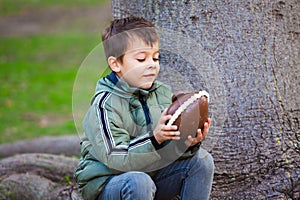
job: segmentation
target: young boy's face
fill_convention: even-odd
[[[128,83],[131,87],[135,87],[143,89],[150,89],[159,72],[160,68],[159,63],[159,43],[157,42],[152,45],[154,46],[149,46],[139,39],[131,41],[123,57],[123,63],[116,61],[118,66],[117,71],[114,70],[120,78]]]

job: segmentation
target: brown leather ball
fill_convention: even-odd
[[[208,121],[208,114],[209,94],[205,91],[198,92],[194,92],[188,93],[185,92],[174,94],[172,98],[172,103],[167,110],[167,114],[171,114],[172,116],[171,120],[166,124],[171,125],[177,125],[179,130],[181,134],[181,138],[186,138],[190,135],[194,137],[197,135],[197,129],[202,129],[202,131],[204,127],[204,123]]]

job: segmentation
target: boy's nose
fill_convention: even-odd
[[[147,64],[148,68],[153,68],[157,67],[157,61],[156,63],[153,59],[149,59],[149,62]]]
[[[153,62],[153,63],[147,65],[148,67],[146,68],[153,69],[151,68],[156,68],[157,66],[157,64]]]

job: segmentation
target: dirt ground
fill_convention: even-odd
[[[28,9],[24,9],[19,13],[0,17],[0,37],[11,36],[19,36],[30,35],[40,33],[46,33],[53,34],[68,30],[72,31],[89,32],[99,32],[110,20],[112,16],[111,13],[111,6],[109,2],[100,6],[90,7],[74,7],[70,8],[60,7],[52,7],[47,10],[43,9],[37,10]]]

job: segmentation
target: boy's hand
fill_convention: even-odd
[[[188,146],[192,146],[200,142],[205,138],[208,133],[211,122],[211,120],[209,117],[208,120],[204,125],[204,129],[202,133],[201,129],[198,129],[197,132],[197,134],[195,138],[193,138],[190,134],[188,137],[186,141],[185,142],[186,145]]]
[[[160,118],[153,132],[153,134],[157,142],[160,144],[165,141],[168,140],[180,140],[180,133],[177,129],[177,126],[175,125],[168,126],[167,127],[166,122],[171,119],[172,115],[167,115],[167,109],[165,109],[162,113]]]

